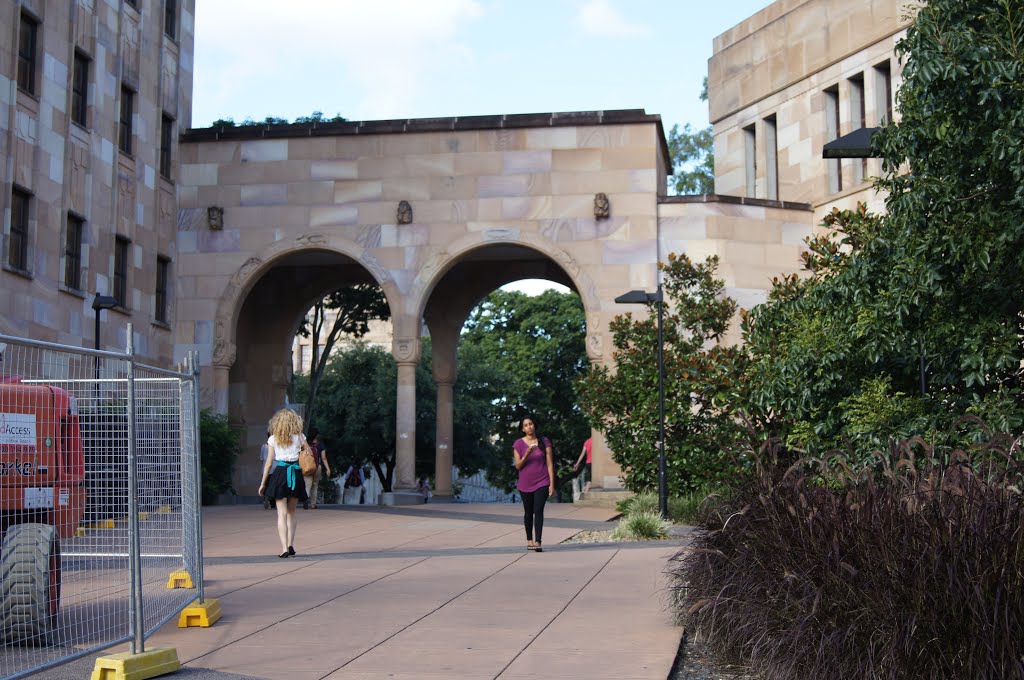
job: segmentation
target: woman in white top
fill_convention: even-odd
[[[271,419],[269,427],[271,434],[267,442],[269,449],[258,494],[274,499],[277,510],[277,526],[282,548],[281,559],[296,555],[293,545],[296,528],[296,509],[299,502],[304,502],[308,499],[301,469],[298,463],[300,449],[306,440],[302,433],[303,425],[301,418],[291,409],[280,409]]]

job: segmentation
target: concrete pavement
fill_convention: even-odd
[[[521,505],[429,504],[409,507],[322,506],[313,512],[300,510],[294,558],[280,559],[275,527],[276,512],[257,506],[212,507],[203,509],[206,595],[219,598],[224,617],[211,628],[178,629],[172,621],[147,640],[146,648],[174,647],[189,675],[211,671],[279,680],[334,680],[476,678],[515,680],[544,677],[664,680],[669,674],[682,633],[665,610],[662,569],[680,542],[617,544],[559,544],[582,529],[607,529],[611,511],[563,504],[547,505],[543,554],[526,551]]]

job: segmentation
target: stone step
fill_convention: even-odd
[[[622,490],[607,491],[601,490],[591,490],[593,491],[584,492],[579,499],[573,504],[583,507],[592,507],[610,509],[615,509],[618,503],[633,496],[633,492]]]

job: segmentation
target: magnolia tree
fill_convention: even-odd
[[[740,437],[740,424],[728,407],[730,394],[739,387],[738,380],[743,372],[744,358],[737,348],[720,342],[737,307],[734,301],[723,294],[724,283],[714,275],[719,261],[715,256],[702,263],[694,263],[685,255],[672,254],[661,267],[665,305],[663,317],[663,344],[667,483],[670,495],[677,495],[730,476],[737,463],[724,447]],[[604,434],[615,460],[624,471],[626,487],[638,491],[657,489],[659,417],[657,317],[656,303],[650,303],[650,314],[644,318],[636,318],[630,313],[616,317],[611,323],[616,369],[594,364],[579,383],[580,401],[593,426]]]

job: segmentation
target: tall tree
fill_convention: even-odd
[[[686,123],[681,130],[678,124],[674,124],[668,134],[669,153],[673,169],[673,176],[668,179],[670,192],[677,195],[714,194],[714,168],[713,131],[711,126],[695,131],[690,123]],[[700,97],[701,101],[707,101],[707,79],[705,76]]]
[[[717,256],[696,264],[685,255],[671,254],[662,268],[665,305],[662,322],[665,407],[665,451],[668,489],[672,496],[728,476],[732,466],[721,447],[737,438],[738,426],[733,413],[724,406],[744,368],[743,356],[737,348],[719,343],[736,309],[735,301],[723,295],[724,282],[714,277],[718,262]],[[637,319],[630,313],[616,317],[611,323],[616,371],[595,364],[580,382],[581,401],[594,427],[603,432],[617,462],[626,474],[626,487],[638,491],[657,489],[659,452],[656,446],[660,428],[658,378],[657,303],[651,302],[649,316]]]
[[[825,223],[836,230],[833,240],[812,240],[808,268],[821,273],[804,282],[782,282],[768,304],[752,310],[746,328],[754,364],[749,374],[755,406],[783,415],[783,435],[809,449],[852,448],[865,455],[892,439],[920,433],[936,444],[960,444],[979,435],[958,419],[970,412],[1001,431],[1019,432],[1024,425],[1021,366],[1024,361],[1024,134],[1024,14],[1019,3],[1000,0],[930,0],[922,6],[897,49],[905,64],[898,99],[900,122],[883,127],[874,145],[884,160],[884,176],[876,186],[887,193],[887,213],[874,218],[863,210],[833,213]]]
[[[373,319],[389,320],[390,310],[386,299],[379,287],[363,284],[338,289],[315,303],[298,333],[310,338],[312,353],[308,393],[306,400],[305,416],[307,424],[313,419],[320,380],[336,342],[341,335],[349,335],[355,338],[363,337],[369,330],[369,321]],[[332,315],[335,321],[328,328],[324,328]]]

